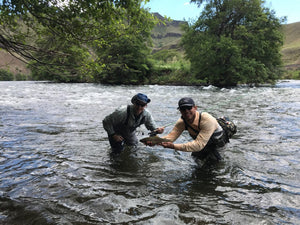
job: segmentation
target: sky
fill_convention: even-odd
[[[188,21],[197,19],[201,13],[201,9],[197,7],[197,5],[193,3],[189,3],[189,0],[152,0],[144,7],[150,8],[150,12],[157,12],[163,16],[167,16],[174,20],[184,20]],[[300,22],[300,0],[267,0],[264,6],[270,9],[275,11],[276,16],[280,18],[286,16],[287,18],[286,24],[288,24],[296,22]]]

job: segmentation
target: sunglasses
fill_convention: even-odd
[[[184,106],[179,108],[180,111],[190,110],[194,107],[192,106]]]
[[[138,106],[145,107],[146,105],[146,104],[138,102],[134,103]]]

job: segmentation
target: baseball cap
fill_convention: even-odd
[[[151,101],[147,96],[147,95],[140,93],[136,94],[135,96],[133,96],[131,101],[133,104],[137,102],[141,102],[145,104],[147,104]]]
[[[178,109],[182,107],[189,106],[195,106],[195,104],[192,98],[184,97],[185,98],[181,98],[178,103]]]

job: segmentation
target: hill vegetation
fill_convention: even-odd
[[[166,71],[165,71],[167,75],[170,67],[188,71],[189,62],[184,59],[184,51],[180,44],[183,31],[180,26],[187,22],[174,20],[169,21],[165,19],[157,13],[154,13],[156,17],[164,21],[164,23],[159,23],[152,31],[151,35],[153,44],[152,49],[152,53],[154,62],[157,67],[165,67]],[[300,22],[289,24],[283,24],[284,42],[281,52],[285,70],[285,74],[284,78],[299,78],[300,70]],[[30,76],[30,71],[27,67],[25,62],[15,58],[4,51],[0,49],[0,70],[4,70],[8,71],[14,75],[14,79],[20,74]],[[161,80],[153,81],[158,83],[163,82],[164,77],[160,77]],[[175,73],[174,79],[176,79],[176,75]]]
[[[285,68],[294,68],[300,69],[300,21],[295,23],[287,24],[283,24],[284,42],[281,53]],[[175,49],[179,51],[183,51],[182,50],[179,45],[182,33],[184,32],[180,29],[180,25],[184,23],[184,21],[175,21],[171,22],[166,22],[166,24],[157,26],[153,29],[153,33],[152,36],[154,45],[153,52],[169,49]],[[170,36],[173,37],[171,40]]]
[[[153,50],[154,56],[159,55],[164,55],[163,61],[160,66],[169,67],[176,66],[181,67],[187,63],[184,58],[184,53],[183,49],[179,45],[183,31],[180,29],[184,21],[175,21],[175,23],[168,22],[167,21],[165,25],[157,26],[153,29],[153,34],[152,36],[154,45]],[[281,52],[282,56],[283,65],[284,65],[283,69],[284,71],[282,79],[300,79],[300,22],[289,24],[285,24],[282,26],[284,37],[284,41]],[[174,37],[170,40],[170,36]],[[170,52],[174,53],[170,55]],[[156,59],[160,59],[157,56]],[[167,50],[169,54],[166,53]],[[173,52],[176,50],[176,53]],[[178,64],[178,60],[180,61]]]

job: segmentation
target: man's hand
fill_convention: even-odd
[[[158,128],[154,131],[158,134],[162,134],[164,131],[165,127],[159,127],[161,128]]]
[[[114,134],[112,137],[116,142],[121,142],[125,139],[120,135]]]
[[[171,142],[163,142],[159,144],[165,148],[168,148],[175,149],[174,146],[175,145]]]
[[[150,136],[154,136],[158,134],[160,134],[164,132],[164,128],[166,127],[161,127],[159,128],[158,128],[154,130],[149,133]]]

